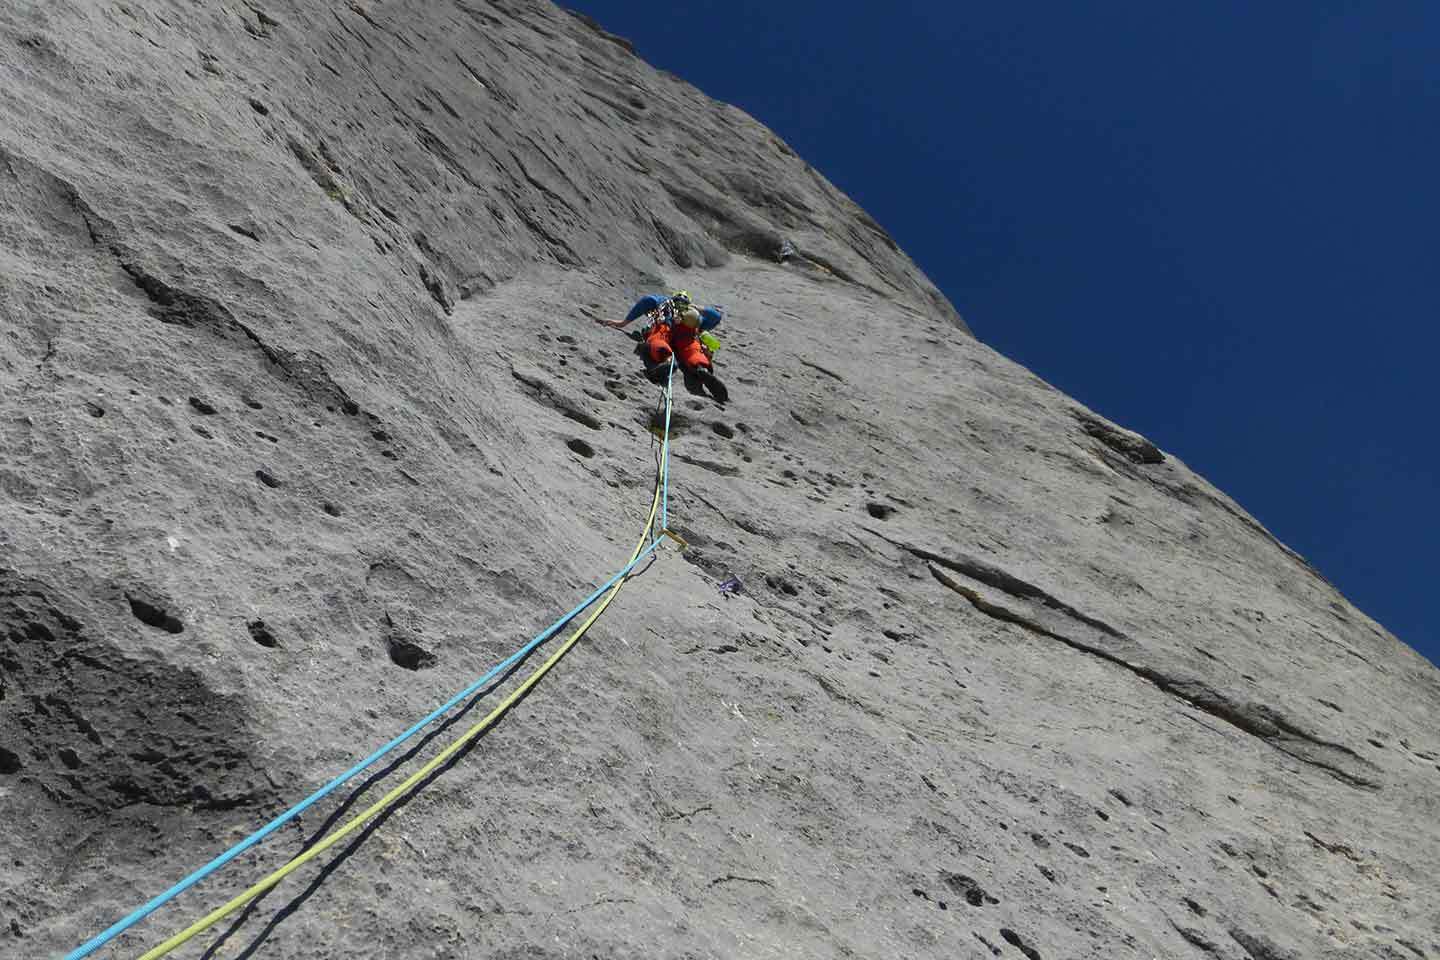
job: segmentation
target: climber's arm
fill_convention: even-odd
[[[622,328],[639,318],[649,316],[659,309],[667,302],[668,298],[656,295],[649,295],[640,299],[631,309],[628,315],[622,320],[597,320],[600,324],[613,328]]]

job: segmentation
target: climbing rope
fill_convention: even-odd
[[[665,416],[664,431],[662,437],[662,447],[660,477],[662,490],[661,509],[661,532],[669,532],[668,515],[668,470],[669,460],[668,451],[672,405],[673,372],[675,367],[675,359],[672,351],[669,362],[664,398]]]
[[[274,872],[162,943],[141,955],[140,960],[157,960],[241,908],[278,884],[283,879],[386,810],[478,737],[525,695],[581,638],[618,594],[625,582],[622,577],[596,608],[550,657],[486,716],[380,799]],[[623,573],[628,574],[635,564],[658,547],[658,539],[645,544],[663,497],[657,487],[646,529]]]
[[[284,878],[386,810],[482,734],[530,691],[551,668],[579,641],[617,595],[636,566],[658,549],[663,535],[684,543],[669,531],[664,518],[668,518],[668,440],[675,360],[671,357],[663,396],[666,412],[661,461],[651,505],[642,535],[626,565],[591,595],[496,666],[397,737],[281,815],[67,955],[64,960],[78,960],[89,955],[250,848],[370,766],[439,717],[526,658],[535,649],[604,594],[604,599],[552,655],[485,717],[399,785],[342,826],[239,895],[142,955],[141,960],[161,958],[280,883]],[[663,521],[656,527],[657,512]]]

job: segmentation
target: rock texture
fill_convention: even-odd
[[[624,41],[545,2],[21,0],[0,6],[0,863],[0,956],[61,954],[339,772],[489,667],[619,567],[640,526],[652,481],[654,387],[640,377],[631,339],[590,322],[622,313],[635,293],[681,285],[729,307],[720,366],[733,391],[728,407],[681,390],[675,416],[672,513],[691,550],[664,549],[554,674],[458,763],[342,852],[286,883],[235,924],[180,951],[180,957],[581,957],[1440,958],[1434,864],[1440,856],[1440,676],[1227,498],[1153,443],[1099,417],[971,338],[952,308],[876,224],[763,127],[637,60]],[[130,957],[282,862],[356,802],[347,791],[158,914],[103,954]],[[457,724],[360,789],[366,799],[447,742]]]

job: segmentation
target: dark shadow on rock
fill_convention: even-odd
[[[302,891],[274,913],[262,928],[237,956],[239,960],[252,957],[286,919],[294,915],[339,867],[364,845],[371,835],[395,813],[402,809],[432,783],[462,760],[479,743],[488,737],[505,717],[502,713],[492,725],[419,783],[393,805],[375,817],[327,863]],[[326,836],[366,793],[412,759],[434,740],[472,712],[476,706],[512,677],[536,653],[537,647],[518,660],[490,684],[470,698],[458,712],[448,718],[409,749],[356,787],[310,836],[303,845],[302,852],[309,849]],[[214,960],[226,944],[258,910],[262,903],[277,887],[261,894],[247,905],[220,936],[206,948],[200,960]],[[533,688],[506,709],[506,713],[525,700]]]
[[[652,551],[641,566],[633,569],[626,578],[626,581],[638,579],[647,573],[656,561],[658,551]]]

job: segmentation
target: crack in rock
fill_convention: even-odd
[[[1250,933],[1238,928],[1231,928],[1228,932],[1231,938],[1242,947],[1251,960],[1297,960],[1294,954],[1277,946],[1274,942],[1263,936]]]
[[[593,430],[601,430],[603,426],[601,421],[572,399],[564,396],[550,383],[540,376],[522,371],[511,365],[511,376],[525,388],[525,392],[535,401],[551,407],[567,418],[579,423]]]
[[[1063,614],[1110,637],[1122,640],[1130,640],[1122,632],[1106,623],[1083,613],[1044,590],[986,562],[963,555],[956,557],[947,556],[890,538],[872,529],[866,528],[873,535],[907,551],[918,558],[945,568],[1022,600],[1032,601]]]
[[[1170,924],[1185,941],[1203,952],[1210,954],[1219,954],[1219,945],[1205,937],[1196,929],[1183,926],[1171,919]]]
[[[812,677],[825,693],[838,702],[846,704],[877,718],[884,719],[884,713],[840,689],[834,682],[819,674],[807,674]]]
[[[1327,842],[1318,837],[1313,833],[1307,830],[1302,833],[1317,847],[1335,855],[1342,856],[1352,862],[1357,864],[1362,862],[1362,858],[1356,854],[1353,848],[1345,844]]]
[[[929,570],[938,582],[964,597],[977,609],[991,617],[1014,625],[1125,669],[1193,707],[1222,720],[1293,758],[1322,770],[1336,779],[1355,787],[1379,790],[1380,783],[1361,772],[1378,769],[1345,745],[1322,739],[1305,731],[1268,705],[1250,702],[1238,703],[1200,679],[1180,679],[1143,664],[1132,663],[1113,652],[1058,633],[1024,615],[986,598],[976,590],[957,581],[931,561]],[[935,555],[908,547],[914,554],[928,560]],[[997,571],[1002,582],[1023,582]],[[944,565],[952,570],[965,565],[953,562]],[[1050,596],[1037,588],[1034,592],[1041,597]],[[1080,622],[1091,623],[1091,618],[1082,617]],[[1111,634],[1129,640],[1116,630]]]
[[[1156,464],[1164,462],[1165,456],[1156,446],[1142,435],[1113,424],[1083,410],[1076,409],[1071,411],[1084,433],[1097,440],[1135,464]]]
[[[225,340],[248,343],[286,377],[294,381],[323,402],[327,402],[352,415],[360,412],[359,406],[329,374],[318,360],[305,358],[268,343],[251,327],[235,317],[229,309],[217,300],[173,286],[142,265],[137,254],[121,241],[116,226],[95,211],[71,183],[47,172],[64,198],[82,219],[93,243],[109,252],[119,266],[152,303],[151,314],[163,323],[205,330]]]
[[[739,476],[741,471],[737,467],[701,458],[692,457],[684,454],[672,452],[672,456],[680,461],[718,475],[730,477]]]
[[[743,876],[732,874],[728,874],[712,879],[707,885],[707,887],[714,887],[721,884],[731,882],[741,882],[765,886],[773,888],[776,884],[772,881],[761,878]]]

